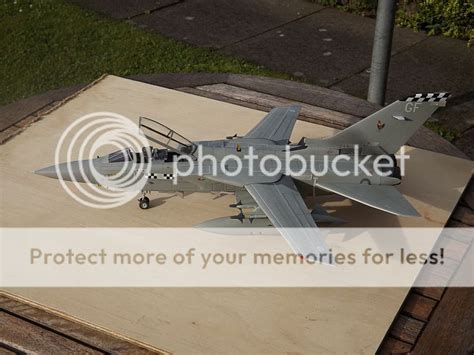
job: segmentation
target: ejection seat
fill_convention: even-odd
[[[144,117],[140,117],[139,122],[139,127],[144,136],[149,140],[168,150],[176,153],[182,155],[182,154],[189,155],[194,158],[194,153],[198,147],[194,143],[179,134],[175,131],[160,123],[149,118]]]

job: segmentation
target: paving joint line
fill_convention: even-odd
[[[370,65],[369,67],[365,67],[361,70],[356,72],[336,81],[326,87],[331,88],[336,85],[341,83],[342,82],[355,76],[357,76],[370,69]],[[408,50],[422,42],[426,41],[429,37],[426,37],[417,42],[412,44],[393,53],[392,53],[390,57],[391,59],[396,56]]]
[[[473,91],[469,91],[461,94],[453,98],[450,102],[450,107],[461,105],[467,102],[474,101],[474,89]]]
[[[263,31],[257,34],[251,35],[247,37],[228,44],[226,44],[214,49],[215,51],[220,50],[226,49],[230,47],[234,46],[243,42],[257,37],[275,30],[285,26],[296,22],[306,18],[320,12],[325,10],[329,8],[325,7],[324,7],[322,8],[314,11],[308,14],[299,17],[279,25],[273,27]]]
[[[369,69],[371,68],[369,67],[364,67],[363,69],[347,76],[334,82],[327,86],[327,88],[331,88],[335,86],[336,86],[342,82],[355,76],[357,76],[363,73]]]
[[[160,6],[157,7],[149,10],[145,10],[145,11],[135,15],[133,15],[123,20],[126,20],[124,21],[136,19],[138,17],[142,16],[149,15],[157,11],[170,7],[184,3],[184,0],[177,0],[177,2],[173,2],[169,4]]]
[[[474,126],[471,126],[467,128],[463,131],[459,133],[459,137],[458,137],[453,141],[456,141],[463,137],[466,134],[470,132],[468,131],[474,130]]]

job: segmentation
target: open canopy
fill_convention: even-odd
[[[149,118],[144,117],[140,117],[139,122],[139,127],[141,131],[147,139],[165,148],[180,154],[193,155],[197,147],[194,143],[179,134],[173,130],[162,124]]]

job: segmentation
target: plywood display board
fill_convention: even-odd
[[[163,349],[185,353],[268,352],[319,353],[374,353],[405,298],[408,289],[369,288],[317,289],[313,288],[265,289],[189,289],[123,288],[75,289],[17,289],[9,291],[82,320]],[[25,131],[1,147],[1,227],[121,227],[192,226],[209,219],[236,214],[227,206],[235,201],[232,195],[216,199],[212,194],[192,194],[183,198],[165,194],[152,194],[152,209],[140,210],[135,201],[111,210],[90,209],[78,204],[63,191],[58,181],[32,174],[34,170],[53,164],[56,144],[63,130],[76,118],[95,111],[112,111],[138,121],[139,115],[156,119],[192,140],[219,139],[235,133],[244,134],[264,116],[263,112],[113,76],[107,76],[52,111]],[[407,169],[410,173],[399,188],[421,214],[423,218],[406,218],[394,216],[344,199],[320,199],[325,207],[336,207],[336,215],[347,220],[348,226],[409,227],[435,227],[444,226],[472,173],[472,162],[413,148]],[[292,136],[294,142],[302,136],[321,137],[333,135],[334,129],[298,121]]]

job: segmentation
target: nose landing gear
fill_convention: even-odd
[[[139,207],[142,209],[148,209],[150,206],[150,201],[148,197],[147,197],[145,193],[144,192],[142,199],[141,197],[138,201],[139,203]]]

